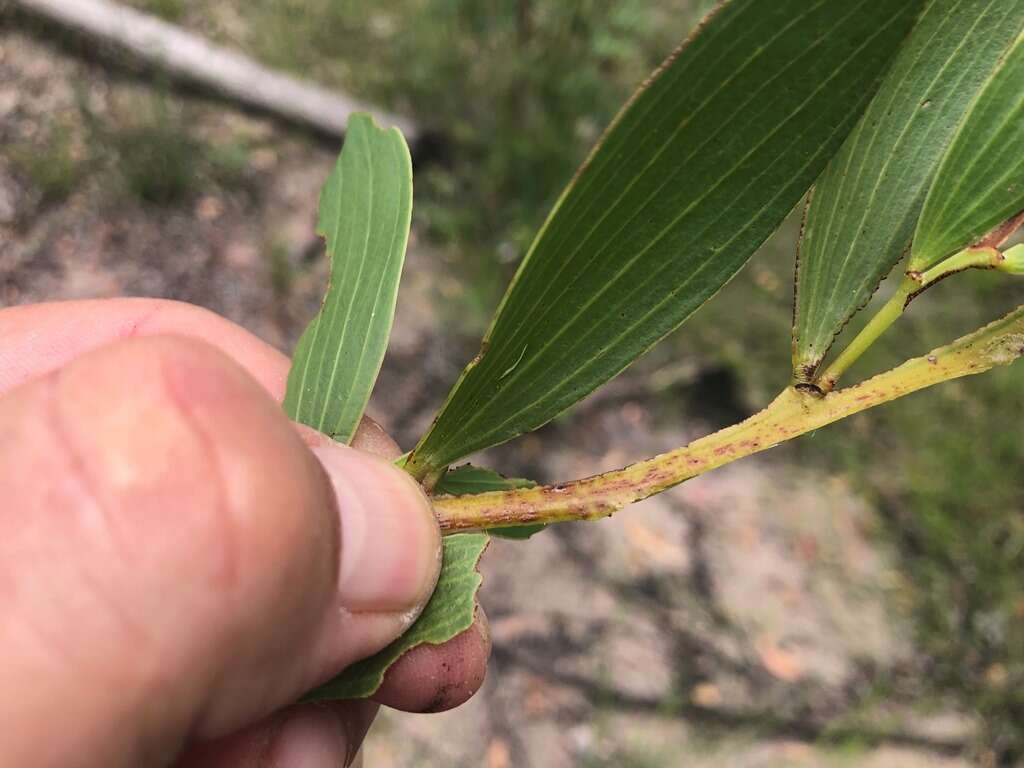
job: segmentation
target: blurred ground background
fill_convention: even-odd
[[[551,529],[526,543],[494,542],[485,560],[483,598],[494,635],[494,662],[482,694],[456,712],[428,717],[386,713],[367,745],[368,766],[885,766],[1017,765],[1024,753],[1023,449],[1016,431],[1024,401],[1024,367],[1017,366],[911,397],[698,479],[603,523]],[[399,0],[383,5],[355,0],[133,0],[132,4],[279,67],[412,117],[439,137],[417,160],[414,231],[394,339],[371,412],[408,448],[421,433],[465,362],[547,208],[631,88],[683,38],[708,4],[678,0],[496,0]],[[0,0],[0,307],[47,299],[133,295],[165,296],[209,306],[287,351],[316,308],[325,277],[322,249],[312,236],[316,196],[338,150],[334,143],[175,84],[103,47],[28,18]],[[502,472],[547,481],[582,476],[663,451],[755,411],[787,383],[795,225],[790,224],[705,309],[628,372],[545,429],[481,458]],[[856,371],[864,375],[946,342],[1019,304],[1021,288],[1005,277],[971,273],[937,287]]]

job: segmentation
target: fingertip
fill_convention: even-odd
[[[442,645],[421,645],[406,653],[387,672],[383,683],[373,698],[376,702],[398,710],[419,713],[436,713],[456,708],[470,699],[483,685],[491,649],[491,639],[484,612],[478,606],[476,619],[470,628]]]

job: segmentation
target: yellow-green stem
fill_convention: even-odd
[[[833,390],[840,377],[860,358],[903,313],[912,300],[927,288],[950,275],[973,268],[999,268],[1005,258],[995,247],[971,248],[959,251],[926,271],[909,271],[894,294],[854,339],[814,383],[821,391],[826,393]]]
[[[946,277],[972,268],[991,269],[1000,267],[1004,260],[1003,254],[995,247],[973,247],[962,250],[924,272],[912,273],[920,283],[918,292]]]
[[[826,370],[816,383],[822,392],[830,392],[844,372],[864,354],[869,347],[902,315],[912,296],[922,288],[921,284],[909,277],[904,278],[898,289],[888,301]]]
[[[447,534],[505,526],[597,519],[710,470],[768,448],[851,415],[941,382],[980,373],[998,365],[1007,365],[1024,354],[1024,306],[1006,317],[927,356],[914,359],[863,383],[820,396],[787,387],[765,410],[741,423],[695,441],[689,445],[622,469],[559,485],[459,496],[440,496],[432,499],[442,531]]]
[[[996,268],[1009,274],[1020,275],[1024,274],[1024,243],[1021,243],[1003,252],[1003,259]]]

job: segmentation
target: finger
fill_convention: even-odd
[[[438,646],[421,646],[408,652],[388,670],[382,688],[373,699],[392,708],[413,712],[439,712],[457,707],[472,697],[483,683],[491,645],[485,614],[479,606],[472,627],[449,641]],[[253,750],[264,750],[277,739],[278,719],[274,719],[203,750],[204,765],[233,766],[264,764],[256,762]],[[393,461],[402,451],[378,424],[364,417],[352,441],[353,447]],[[310,742],[307,748],[301,747],[297,735],[290,750],[306,756],[310,765],[320,765],[310,755],[325,755],[324,742],[337,744],[338,727],[323,726],[320,730],[303,729]],[[295,426],[307,445],[315,448],[332,442],[325,435],[302,425]],[[324,758],[324,764],[340,764],[338,749],[332,758]],[[345,742],[347,750],[355,742],[349,737]],[[194,763],[187,759],[184,764],[190,766]],[[361,702],[349,702],[354,706]]]
[[[282,397],[288,362],[284,356],[248,332],[210,312],[188,304],[154,299],[116,299],[99,301],[61,302],[0,311],[0,336],[12,364],[0,369],[0,393],[6,384],[25,379],[59,366],[87,350],[120,338],[172,332],[210,341],[231,355],[275,397]],[[479,639],[488,637],[485,618],[481,616],[475,625],[462,636],[429,651],[413,652],[410,660],[402,660],[389,674],[385,697],[390,705],[407,710],[456,706],[475,691],[484,677],[489,645]],[[400,448],[375,422],[365,417],[352,442],[353,447],[392,460],[401,454]],[[316,431],[297,425],[309,446],[331,445],[331,441]],[[437,662],[437,668],[430,671],[427,660]]]
[[[116,299],[55,302],[0,309],[0,394],[31,379],[60,368],[85,353],[123,339],[170,334],[204,341],[221,350],[241,366],[277,400],[282,401],[290,362],[283,354],[244,329],[212,312],[194,305],[161,299],[126,298]],[[401,449],[376,422],[365,415],[352,442],[354,448],[391,460],[401,455]],[[307,444],[313,446],[331,444],[329,438],[308,427],[297,425]]]
[[[389,461],[394,461],[402,455],[402,450],[398,445],[376,421],[364,416],[353,437],[351,444],[353,448],[378,456]]]
[[[264,716],[338,672],[343,666],[382,647],[408,626],[431,591],[438,569],[439,535],[428,504],[412,480],[387,463],[345,447],[321,446],[317,463],[278,407],[238,366],[208,346],[180,339],[156,338],[128,341],[101,349],[0,399],[0,603],[5,607],[0,639],[6,678],[0,692],[0,722],[5,723],[0,765],[80,765],[85,754],[93,765],[160,764],[189,738],[217,738]],[[60,738],[50,732],[52,707],[59,701],[63,710]]]
[[[264,721],[241,732],[191,750],[181,759],[178,768],[294,768],[335,768],[352,765],[377,710],[377,705],[368,701],[300,704],[274,715]]]
[[[491,639],[486,616],[481,606],[477,605],[474,621],[470,628],[448,641],[439,645],[421,645],[410,650],[389,668],[381,687],[375,695],[374,700],[392,708],[410,712],[440,712],[455,708],[469,700],[483,684],[491,649]],[[365,418],[352,441],[353,447],[393,460],[401,456],[401,449],[380,426],[371,420]]]
[[[361,744],[378,706],[368,700],[297,705],[239,733],[191,751],[181,762],[180,768],[246,768],[251,765],[272,768],[324,768],[350,765]],[[474,695],[483,682],[490,649],[490,636],[482,609],[478,608],[478,614],[471,628],[441,646],[420,646],[407,653],[388,670],[383,685],[374,698],[375,702],[408,712],[440,712],[457,707]]]
[[[363,416],[350,444],[352,448],[392,461],[401,456],[401,450],[391,437],[387,434],[379,424],[367,416]],[[335,441],[326,435],[312,428],[302,424],[297,423],[293,425],[305,444],[314,449],[321,447],[334,445]]]
[[[470,628],[441,645],[420,645],[407,652],[388,670],[381,686],[373,698],[377,702],[392,708],[409,712],[430,713],[445,711],[459,706],[469,700],[483,684],[491,648],[490,632],[482,609],[478,606],[474,623]]]
[[[178,335],[203,341],[221,350],[237,362],[277,400],[282,400],[290,362],[283,354],[239,326],[205,309],[181,302],[144,298],[115,299],[55,302],[0,309],[0,394],[41,375],[64,366],[85,353],[124,339],[160,335]]]

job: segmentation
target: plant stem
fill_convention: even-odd
[[[996,247],[971,247],[958,252],[935,266],[921,273],[915,273],[920,284],[918,292],[940,280],[953,274],[973,268],[991,269],[998,268],[1005,258]]]
[[[826,393],[832,391],[841,375],[855,362],[861,357],[864,353],[903,313],[912,296],[921,289],[921,285],[910,277],[905,277],[896,292],[826,370],[815,383],[821,391]]]
[[[958,252],[925,271],[909,271],[894,294],[846,348],[814,383],[820,391],[826,393],[832,391],[841,376],[900,317],[913,299],[926,289],[948,276],[972,268],[997,269],[1005,259],[995,247],[971,247]]]
[[[1024,274],[1024,243],[1022,243],[1010,248],[1003,253],[1003,260],[997,268],[1010,274],[1019,275]]]
[[[434,497],[433,503],[442,531],[447,534],[497,527],[596,519],[608,516],[625,506],[665,490],[712,469],[766,449],[846,417],[938,383],[983,372],[995,366],[1009,364],[1024,354],[1024,305],[1006,317],[924,357],[915,358],[866,382],[821,396],[791,388],[784,390],[766,409],[743,422],[700,439],[684,447],[618,470],[564,484],[470,495]]]

